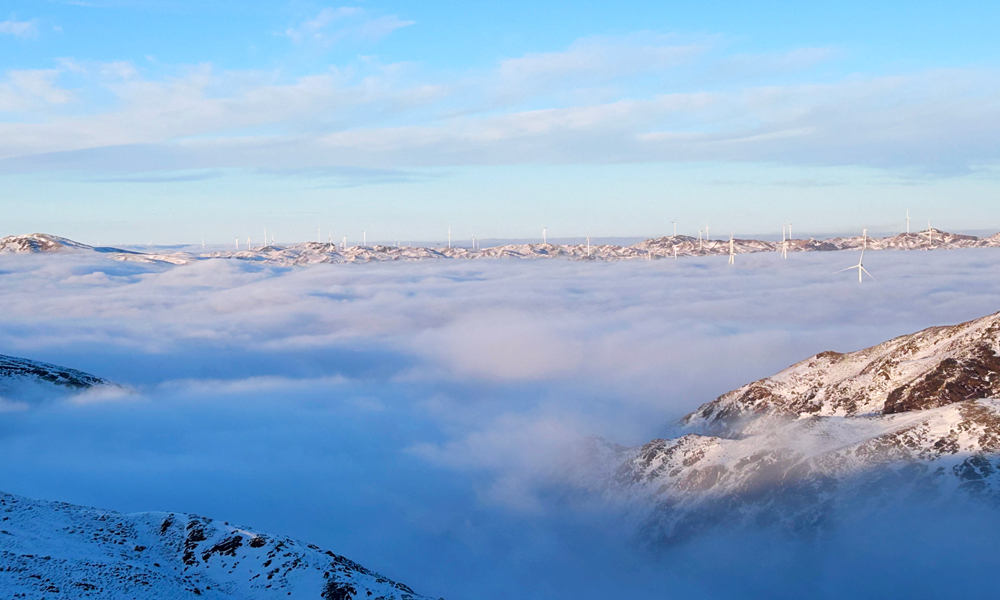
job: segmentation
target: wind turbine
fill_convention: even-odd
[[[859,283],[861,283],[863,274],[868,274],[873,280],[875,279],[863,266],[863,258],[864,252],[867,246],[867,228],[863,228],[863,245],[858,264],[838,271],[837,273],[855,269],[858,269]]]
[[[366,239],[366,231],[363,230],[363,242],[362,246],[365,247],[367,246]]]
[[[933,230],[932,230],[930,221],[928,219],[928,235],[929,245],[932,246],[933,244]]]
[[[700,229],[698,230],[698,234],[699,248],[698,246],[699,252],[702,250],[702,230]]]
[[[706,242],[710,241],[709,232],[709,227],[706,223],[705,232],[705,236]]]
[[[731,265],[735,264],[734,240],[732,232],[731,231],[730,237],[729,244],[729,259],[728,263]]]
[[[676,261],[677,257],[677,249],[676,245],[674,245],[672,246],[673,250],[673,257]]]
[[[673,237],[676,237],[677,233],[677,227],[676,220],[674,220],[672,221],[673,227]]]
[[[547,244],[547,228],[543,228],[543,245]]]
[[[785,227],[783,224],[782,229],[782,258],[787,260],[787,251],[788,243],[785,236]]]
[[[235,247],[238,252],[239,249],[239,236],[235,237]]]
[[[792,224],[791,221],[788,225],[788,236],[790,240],[793,239],[792,236]]]
[[[591,255],[591,246],[589,234],[586,235],[587,247],[587,257],[589,258]]]

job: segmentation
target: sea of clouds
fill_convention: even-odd
[[[897,508],[814,541],[778,539],[767,532],[717,532],[678,548],[646,548],[614,504],[587,491],[580,449],[591,435],[629,446],[673,434],[675,419],[732,388],[768,375],[822,350],[855,350],[933,325],[956,323],[1000,310],[1000,250],[974,249],[936,252],[879,252],[866,255],[866,266],[878,280],[858,284],[855,274],[834,272],[857,261],[853,252],[739,256],[733,268],[721,257],[611,263],[491,260],[277,268],[219,259],[179,267],[119,262],[88,253],[0,256],[0,352],[81,369],[125,385],[126,392],[104,390],[58,398],[4,398],[0,405],[0,491],[126,511],[164,510],[192,512],[316,543],[408,584],[421,593],[453,599],[531,598],[926,597],[988,594],[1000,559],[999,512],[966,507],[944,514]]]

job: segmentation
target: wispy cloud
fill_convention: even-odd
[[[22,38],[28,38],[38,36],[38,29],[35,21],[18,21],[13,19],[9,19],[4,21],[0,21],[0,34],[7,34]]]
[[[951,175],[1000,162],[1000,71],[993,69],[938,69],[904,75],[852,76],[819,83],[774,83],[775,73],[800,70],[831,58],[829,50],[808,48],[778,55],[719,58],[705,54],[706,44],[677,44],[667,37],[631,36],[619,39],[587,38],[561,52],[528,54],[499,62],[493,70],[430,75],[418,66],[364,59],[289,81],[278,73],[220,71],[207,64],[179,68],[173,76],[149,79],[132,62],[93,64],[63,59],[55,70],[11,71],[0,85],[0,109],[23,113],[16,122],[0,123],[0,171],[116,167],[123,170],[246,168],[289,169],[360,168],[386,171],[467,165],[717,161],[812,165],[847,165]],[[640,93],[621,82],[703,65],[723,72],[741,64],[733,84],[670,92],[668,84]],[[88,92],[97,90],[118,100],[114,108],[94,111],[91,107],[51,114],[51,106],[68,106],[78,92],[58,85],[61,72],[72,72]],[[303,41],[309,35],[327,36],[346,21],[371,22],[364,10],[350,7],[323,12],[296,31]]]
[[[61,71],[57,69],[45,69],[43,70],[10,70],[6,72],[4,80],[0,82],[0,111],[22,111],[67,103],[73,98],[73,94],[70,90],[60,87],[57,82]]]
[[[222,177],[223,173],[216,171],[207,171],[209,172],[162,174],[153,173],[147,174],[125,175],[113,177],[108,177],[89,179],[87,181],[102,183],[175,183],[203,181]]]
[[[414,21],[401,20],[397,15],[374,16],[361,7],[342,6],[337,8],[324,8],[315,16],[305,21],[298,26],[287,29],[284,34],[298,44],[309,41],[326,45],[330,45],[341,41],[376,42],[400,28],[414,24]]]

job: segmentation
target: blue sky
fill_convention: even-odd
[[[781,222],[794,221],[800,233],[852,231],[864,224],[887,233],[900,230],[906,208],[918,223],[954,230],[1000,230],[997,204],[1000,157],[1000,45],[990,27],[1000,20],[997,3],[857,2],[791,4],[771,2],[720,3],[524,2],[493,3],[363,2],[359,3],[97,0],[90,2],[5,2],[0,25],[0,235],[42,230],[94,243],[224,242],[269,227],[280,243],[314,238],[317,226],[333,234],[387,241],[442,239],[449,224],[458,236],[533,237],[545,226],[553,237],[659,235],[676,218],[684,234],[710,223],[714,232],[779,233]]]

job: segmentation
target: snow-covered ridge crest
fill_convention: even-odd
[[[0,238],[0,252],[33,253],[84,250],[106,253],[116,260],[158,263],[185,264],[198,260],[214,258],[235,259],[279,266],[289,266],[325,263],[353,263],[407,261],[434,259],[485,259],[489,258],[544,259],[556,258],[589,261],[654,260],[678,257],[724,255],[730,252],[730,240],[702,239],[681,235],[652,238],[630,246],[574,244],[525,243],[482,248],[398,246],[378,245],[342,246],[334,243],[306,242],[289,246],[269,245],[198,254],[184,252],[162,253],[139,252],[108,247],[93,247],[45,233]],[[789,239],[784,248],[789,252],[858,250],[865,246],[869,250],[932,250],[989,247],[1000,247],[1000,233],[988,238],[949,233],[934,228],[923,232],[900,234],[884,238],[840,237],[824,240],[812,239]],[[749,239],[733,239],[731,252],[738,254],[783,251],[783,242]]]
[[[113,385],[110,381],[78,370],[68,368],[32,360],[4,355],[0,355],[0,381],[22,379],[43,382],[72,389],[82,389],[100,385]]]
[[[152,263],[161,262],[175,264],[188,264],[194,259],[190,254],[178,252],[172,253],[144,253],[110,247],[95,247],[65,238],[48,234],[34,233],[35,234],[8,236],[0,239],[0,253],[32,254],[43,253],[88,251],[109,254],[114,260],[147,262]]]
[[[0,598],[120,599],[127,598],[157,600],[302,598],[329,600],[418,600],[424,598],[405,585],[393,581],[342,556],[289,538],[260,533],[194,515],[178,513],[148,513],[126,514],[54,502],[46,502],[0,493]]]
[[[681,421],[686,425],[720,433],[743,431],[747,425],[744,421],[762,416],[779,416],[797,418],[809,416],[853,416],[869,414],[890,414],[936,407],[967,400],[1000,396],[1000,312],[982,318],[952,326],[936,327],[896,338],[873,347],[850,353],[824,352],[796,364],[773,376],[746,385],[725,394],[701,407]]]
[[[0,239],[0,252],[26,253],[53,252],[72,250],[93,250],[93,247],[61,237],[47,234],[34,233],[26,235],[8,236]]]

